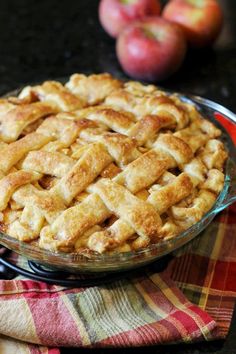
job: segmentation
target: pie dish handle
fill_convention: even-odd
[[[222,105],[218,103],[202,97],[193,95],[186,95],[187,98],[203,106],[210,108],[210,110],[215,112],[215,115],[219,114],[221,115],[227,120],[234,124],[236,124],[236,114],[231,111]]]
[[[215,214],[226,208],[235,202],[236,202],[236,160],[234,159],[230,156],[227,163],[227,173],[225,179],[225,183],[224,188],[220,196],[219,197],[217,204],[214,210]]]

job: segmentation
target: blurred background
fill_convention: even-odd
[[[125,77],[118,63],[115,52],[115,40],[109,37],[104,31],[98,21],[98,0],[49,0],[34,1],[30,0],[0,0],[0,94],[31,82],[41,81],[50,78],[55,78],[67,76],[75,72],[109,72],[119,77]],[[221,0],[219,2],[223,8],[225,20],[224,28],[214,47],[196,51],[189,51],[181,70],[169,79],[159,84],[166,88],[201,95],[219,102],[236,111],[235,93],[236,89],[236,0]]]

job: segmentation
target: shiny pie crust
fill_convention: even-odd
[[[211,209],[223,187],[224,181],[224,164],[228,154],[224,145],[218,138],[222,132],[210,122],[202,117],[194,106],[183,102],[175,95],[169,95],[152,85],[143,85],[137,82],[122,82],[107,74],[90,75],[74,74],[65,85],[54,81],[47,81],[40,85],[24,88],[18,96],[0,100],[0,194],[1,228],[7,234],[22,241],[37,243],[39,247],[53,251],[74,252],[123,252],[140,249],[162,240],[174,237],[197,222]]]

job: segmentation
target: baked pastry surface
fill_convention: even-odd
[[[18,96],[0,100],[0,204],[1,230],[9,235],[22,241],[37,243],[39,247],[53,251],[72,252],[124,252],[144,248],[151,244],[174,237],[200,220],[213,206],[224,185],[224,164],[228,154],[224,145],[218,138],[221,134],[220,130],[207,120],[203,118],[194,106],[183,102],[175,95],[170,96],[153,85],[144,85],[132,81],[124,83],[107,74],[90,75],[74,74],[65,85],[54,81],[47,81],[40,85],[24,88]]]

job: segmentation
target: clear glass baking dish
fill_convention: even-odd
[[[224,107],[216,103],[200,97],[180,94],[176,94],[180,99],[186,102],[195,104],[205,117],[211,121],[222,130],[222,140],[228,149],[229,155],[225,169],[226,176],[225,180],[224,187],[212,209],[197,223],[176,237],[172,239],[155,244],[141,250],[123,253],[85,255],[73,253],[68,254],[64,253],[54,253],[40,248],[34,245],[19,241],[0,231],[0,244],[20,254],[28,259],[51,268],[57,268],[76,273],[87,273],[108,272],[121,271],[139,267],[151,262],[172,252],[190,241],[206,228],[208,224],[212,221],[215,215],[236,201],[236,149],[229,135],[219,122],[215,118],[216,113],[223,115],[225,119],[236,124],[236,115]],[[9,94],[17,94],[17,90]]]

